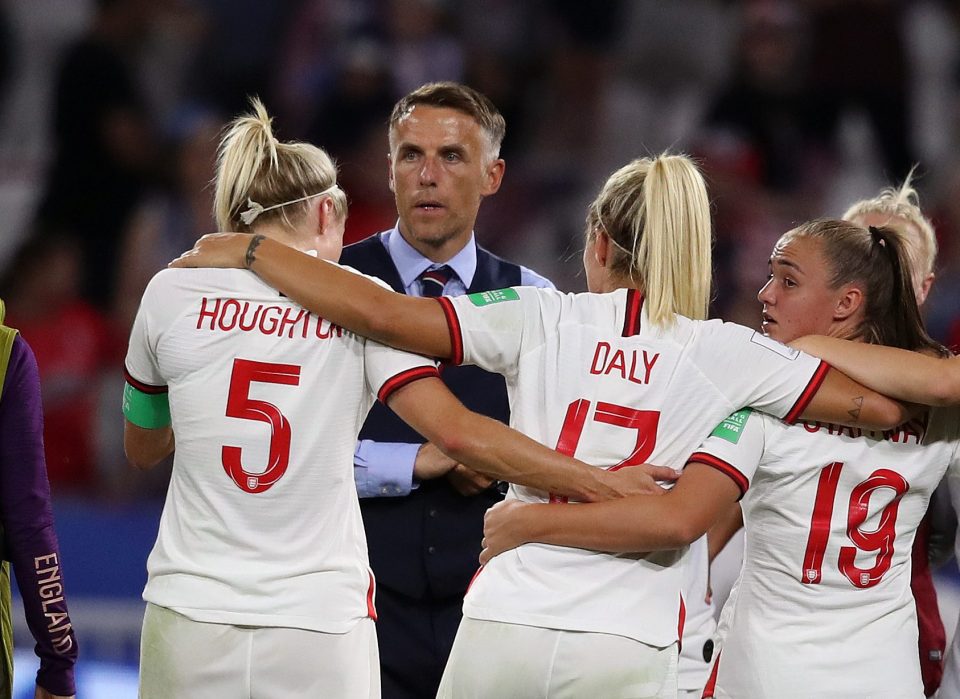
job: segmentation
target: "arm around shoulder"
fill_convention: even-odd
[[[862,343],[821,336],[807,336],[791,342],[791,346],[823,359],[854,380],[883,394],[899,400],[930,405],[943,406],[960,404],[960,357],[943,358],[896,348]]]
[[[395,347],[435,357],[449,357],[451,352],[449,331],[444,313],[435,300],[407,296],[382,287],[371,280],[337,265],[305,254],[276,241],[265,239],[258,248],[249,268],[265,281],[313,312],[349,330]]]
[[[814,420],[869,429],[889,430],[909,420],[911,416],[907,406],[858,383],[837,369],[832,368],[827,373],[822,383],[800,416],[805,419]]]

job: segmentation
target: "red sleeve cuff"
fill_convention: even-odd
[[[740,491],[740,496],[742,499],[749,487],[749,482],[746,476],[730,463],[711,454],[703,452],[695,452],[688,458],[688,462],[695,462],[704,464],[722,472],[734,481]]]
[[[448,297],[438,297],[437,300],[440,304],[447,322],[450,335],[451,345],[451,356],[448,363],[454,365],[460,365],[463,361],[463,343],[461,327],[452,302]]]
[[[136,379],[129,373],[128,369],[124,365],[124,373],[125,381],[140,392],[151,395],[168,393],[168,388],[166,385],[160,386],[155,386],[144,383]]]
[[[390,378],[383,384],[378,393],[378,400],[385,404],[391,395],[396,391],[410,383],[420,379],[434,377],[439,378],[439,373],[435,366],[420,366],[404,371]]]
[[[826,362],[821,360],[819,365],[802,393],[784,419],[787,424],[794,424],[799,418],[801,414],[805,411],[813,397],[819,389],[831,367]]]

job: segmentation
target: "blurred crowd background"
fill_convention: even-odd
[[[771,244],[792,225],[817,216],[840,216],[849,203],[901,182],[914,163],[921,207],[935,223],[940,247],[937,278],[925,312],[932,335],[954,347],[960,340],[960,1],[938,0],[502,0],[0,0],[0,294],[7,302],[9,320],[36,349],[43,383],[48,465],[82,659],[136,657],[127,626],[139,627],[139,593],[169,468],[132,473],[122,458],[120,400],[126,336],[149,277],[204,233],[213,231],[211,180],[219,128],[258,94],[274,116],[280,139],[309,139],[334,155],[351,205],[346,234],[351,242],[393,225],[396,211],[387,184],[387,118],[394,100],[426,81],[463,81],[489,95],[507,119],[505,185],[482,206],[476,234],[484,246],[546,274],[563,290],[584,290],[580,256],[585,207],[608,174],[631,158],[668,149],[694,154],[705,170],[715,211],[715,315],[756,327],[760,315],[755,296],[765,277]]]

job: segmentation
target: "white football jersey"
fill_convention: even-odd
[[[721,650],[713,697],[821,697],[910,699],[923,696],[918,654],[916,609],[910,587],[912,542],[931,495],[950,463],[957,462],[960,427],[957,411],[935,410],[924,423],[881,434],[805,421],[792,427],[768,416],[742,411],[721,424],[691,460],[706,463],[729,475],[745,493],[742,502],[746,535],[743,567],[736,586],[720,617]]]
[[[147,562],[148,579],[143,598],[198,621],[256,626],[282,626],[335,633],[347,632],[361,619],[373,615],[373,585],[353,475],[353,455],[357,434],[376,396],[384,400],[395,389],[416,378],[438,375],[432,361],[370,342],[309,313],[243,269],[171,269],[159,272],[146,289],[132,332],[125,366],[130,384],[146,392],[167,390],[176,445],[172,474],[156,542]]]
[[[596,466],[611,468],[651,462],[678,468],[721,419],[739,406],[752,405],[792,419],[802,411],[828,368],[823,363],[737,325],[677,317],[669,328],[657,328],[647,320],[640,293],[623,289],[609,294],[566,294],[544,289],[514,288],[441,300],[451,328],[454,359],[505,375],[511,410],[511,426],[539,441]],[[682,550],[620,555],[530,543],[495,558],[474,580],[465,600],[464,613],[473,618],[570,630],[617,634],[662,648],[677,641],[681,616]],[[508,496],[535,503],[548,501],[551,494],[512,485]]]

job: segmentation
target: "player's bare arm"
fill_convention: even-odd
[[[791,346],[824,359],[832,365],[855,380],[888,395],[905,401],[940,406],[957,404],[960,400],[960,357],[942,358],[901,349],[876,345],[871,345],[823,336],[807,336],[790,342]]]
[[[868,429],[883,430],[891,429],[909,420],[912,416],[907,406],[899,402],[866,387],[835,368],[832,368],[802,414],[803,419],[820,421]]]
[[[673,469],[661,467],[622,469],[613,473],[593,467],[554,451],[497,421],[470,411],[436,378],[423,378],[395,391],[388,400],[389,407],[452,459],[490,478],[507,481],[585,501],[597,501],[639,494],[663,492],[654,480],[671,480],[677,477]]]
[[[708,539],[708,558],[711,563],[737,532],[744,527],[743,513],[739,503],[735,503],[722,513],[717,521],[710,528],[707,533]]]
[[[152,429],[140,427],[125,419],[124,428],[124,452],[129,463],[134,467],[141,470],[146,470],[155,466],[174,451],[174,436],[171,426]]]
[[[486,515],[481,563],[485,564],[494,556],[522,544],[534,542],[616,553],[638,552],[680,548],[701,537],[726,509],[733,505],[741,495],[739,488],[729,477],[707,465],[691,461],[673,489],[659,497],[637,496],[606,502],[571,506],[558,504],[522,503],[514,500],[496,504]]]
[[[442,309],[434,300],[403,295],[387,290],[364,278],[325,261],[303,253],[274,240],[238,233],[218,233],[203,236],[192,249],[171,263],[170,267],[218,267],[251,269],[266,282],[314,313],[338,325],[391,346],[437,358],[449,358],[452,350],[449,331]]]

